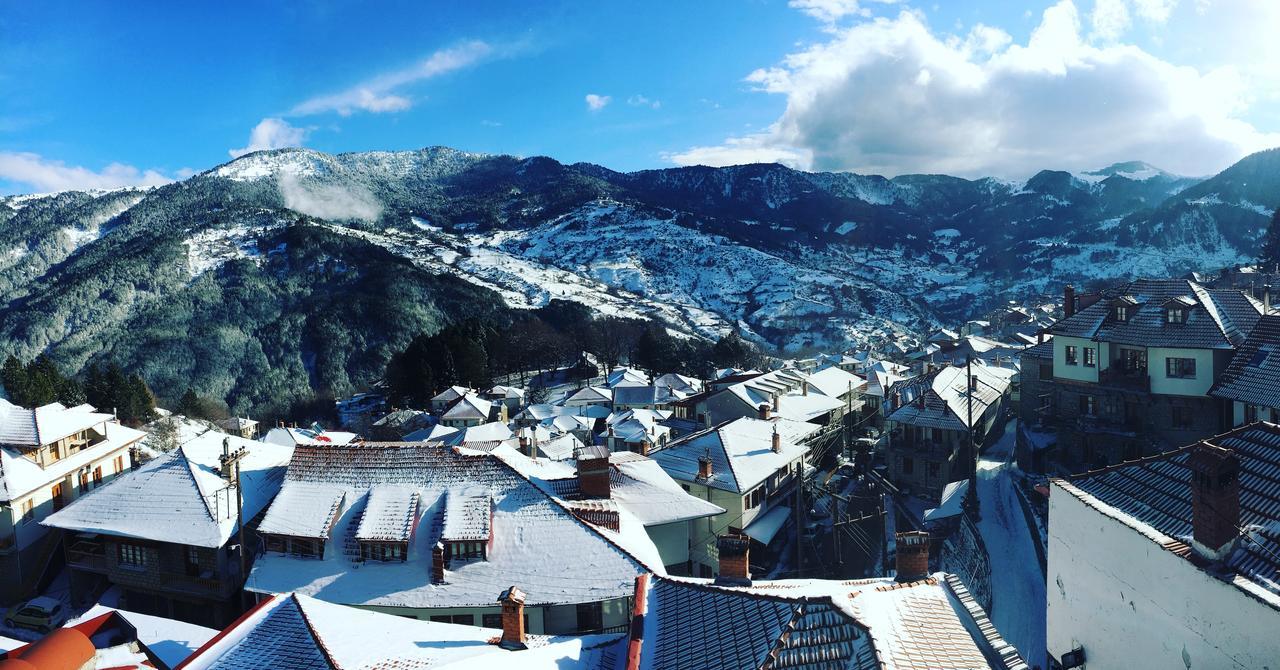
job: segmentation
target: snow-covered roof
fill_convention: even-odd
[[[971,390],[965,367],[946,366],[930,374],[904,381],[893,386],[890,392],[898,405],[887,418],[896,422],[952,430],[966,430],[980,421],[989,408],[997,403],[1009,386],[1011,377],[1017,371],[975,363],[971,368],[974,381]]]
[[[257,592],[274,593],[297,591],[336,603],[427,608],[491,606],[495,584],[520,584],[534,605],[591,602],[627,595],[636,574],[662,569],[661,559],[639,520],[622,509],[617,530],[587,524],[496,456],[432,443],[365,443],[345,445],[310,445],[296,449],[281,495],[300,484],[342,491],[345,496],[323,558],[304,558],[269,552],[255,562],[248,588]],[[366,509],[370,490],[380,485],[400,485],[418,491],[422,509],[404,562],[366,561],[355,571],[341,544]],[[429,578],[432,549],[452,516],[450,499],[463,500],[483,495],[492,501],[491,535],[484,559],[452,562],[444,584],[431,584]],[[268,511],[265,523],[276,513],[274,504]]]
[[[965,479],[948,483],[943,490],[940,503],[934,508],[927,509],[923,515],[924,521],[934,521],[957,516],[963,512],[963,501],[968,490],[969,481]]]
[[[437,424],[429,428],[420,429],[403,436],[403,440],[408,442],[429,441],[442,441],[448,437],[459,432],[459,429],[441,424]]]
[[[613,388],[613,397],[612,401],[614,405],[639,405],[646,404],[653,405],[669,403],[676,399],[668,387],[649,385],[634,385],[632,386],[618,386]]]
[[[611,500],[632,514],[645,526],[652,526],[714,516],[725,512],[723,508],[688,493],[653,459],[631,452],[617,452],[610,455]],[[494,451],[494,455],[502,459],[545,491],[563,500],[574,499],[581,495],[575,462],[535,460],[509,449],[502,448]]]
[[[736,420],[681,438],[650,454],[672,477],[680,481],[697,482],[716,488],[736,493],[745,493],[808,452],[808,447],[799,445],[783,432],[787,422],[746,418],[741,418]],[[705,480],[698,479],[699,459],[705,456],[711,459],[712,470],[711,477]],[[776,426],[781,438],[781,452],[773,452],[772,437]]]
[[[0,445],[35,447],[53,443],[61,439],[114,420],[111,414],[99,413],[91,405],[85,404],[70,408],[55,402],[32,409],[28,409],[15,405],[0,397]]]
[[[264,533],[310,538],[328,538],[346,492],[325,486],[312,486],[305,482],[300,482],[281,491],[274,500],[269,513],[259,526],[259,532]]]
[[[185,670],[241,670],[251,668],[344,668],[357,669],[426,668],[475,669],[508,666],[534,670],[564,668],[605,670],[609,661],[625,654],[624,635],[606,635],[571,637],[526,636],[526,649],[511,652],[492,642],[499,631],[475,626],[423,621],[329,603],[299,594],[277,594],[265,600],[186,661]],[[493,592],[490,599],[496,602],[498,591]]]
[[[623,367],[619,367],[611,371],[606,379],[606,386],[612,389],[621,386],[625,386],[646,385],[650,384],[650,377],[642,371],[631,368]]]
[[[484,393],[485,395],[496,398],[515,400],[523,400],[526,394],[526,390],[519,387],[503,385],[496,385]]]
[[[237,529],[236,491],[231,482],[222,478],[219,472],[224,439],[228,441],[232,450],[245,449],[247,454],[240,460],[243,508],[246,518],[252,519],[274,498],[279,489],[293,448],[249,440],[210,430],[184,442],[180,448],[160,456],[136,471],[117,478],[83,496],[42,521],[46,525],[72,531],[87,532],[212,548],[222,547]]]
[[[707,580],[655,576],[642,580],[635,599],[643,613],[639,668],[646,670],[688,666],[805,668],[970,670],[977,668],[1024,670],[1028,667],[1013,647],[1000,638],[985,613],[957,578],[941,572],[921,581],[901,583],[885,578],[846,581],[826,580],[789,580],[762,582],[740,587],[718,586]]]
[[[653,383],[656,386],[668,388],[675,392],[689,394],[701,392],[702,388],[702,382],[698,379],[675,373],[667,373],[656,378]]]
[[[445,404],[450,403],[466,395],[476,393],[473,389],[460,386],[452,386],[430,399],[433,404]]]
[[[573,404],[608,403],[612,401],[612,390],[609,388],[587,386],[577,391],[564,400],[564,405],[569,406]]]
[[[451,433],[441,435],[429,439],[438,439],[451,446],[463,446],[478,443],[500,441],[512,438],[514,434],[507,424],[499,422],[492,422],[463,428]]]
[[[451,489],[447,493],[442,539],[449,541],[488,541],[490,537],[493,500],[487,491],[482,486],[464,490]]]
[[[265,442],[286,446],[294,446],[306,444],[346,444],[356,439],[358,435],[354,433],[342,431],[327,431],[314,428],[279,427],[271,429],[261,440]]]
[[[852,391],[862,390],[867,384],[866,380],[838,367],[828,367],[809,376],[808,383],[825,395],[835,398],[840,398]]]
[[[414,487],[394,484],[377,484],[369,490],[364,512],[357,527],[355,538],[359,541],[408,542],[418,521],[419,503],[419,493]]]
[[[491,413],[492,403],[476,395],[468,393],[455,401],[442,415],[441,420],[476,420],[487,421]]]

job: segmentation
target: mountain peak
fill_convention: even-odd
[[[1117,176],[1137,181],[1144,181],[1154,177],[1179,178],[1174,175],[1143,161],[1132,161],[1118,162],[1101,169],[1083,173],[1090,176],[1103,177]]]

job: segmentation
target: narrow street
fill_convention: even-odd
[[[1012,459],[1017,429],[1016,420],[1011,419],[1005,427],[1004,436],[979,459],[978,480],[981,520],[978,526],[989,553],[992,585],[992,620],[1002,636],[1016,647],[1032,667],[1043,664],[1045,653],[1046,598],[1044,582],[1032,538],[1014,488]]]

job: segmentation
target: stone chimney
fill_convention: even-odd
[[[502,634],[499,644],[503,649],[516,650],[527,649],[523,611],[526,594],[515,586],[511,586],[499,595],[498,600],[502,608],[501,614]]]
[[[596,446],[580,449],[576,459],[580,493],[587,498],[611,498],[610,475],[610,466],[608,452],[604,447]]]
[[[1064,288],[1063,293],[1064,303],[1063,307],[1064,313],[1064,318],[1068,318],[1075,314],[1076,298],[1074,285],[1068,284]]]
[[[926,578],[929,573],[929,533],[921,531],[910,531],[896,533],[896,581],[901,582],[915,581]]]
[[[707,454],[698,458],[698,472],[697,479],[702,480],[710,479],[713,473],[712,468],[712,463],[711,459]]]
[[[809,383],[806,381],[802,381],[802,395],[807,397],[809,389]]]
[[[762,420],[770,420],[771,416],[771,406],[767,403],[761,403],[758,408],[758,418]]]
[[[779,394],[773,394],[773,411],[776,415],[780,408],[780,403],[781,395]]]
[[[442,542],[437,541],[432,550],[431,577],[431,583],[436,584],[443,584],[445,572],[445,548]]]
[[[1221,560],[1232,550],[1239,533],[1240,514],[1239,487],[1239,460],[1233,451],[1201,441],[1190,453],[1187,462],[1191,472],[1192,519],[1193,527],[1193,548],[1202,556],[1211,560]]]
[[[775,453],[781,453],[782,449],[781,437],[775,424],[772,434],[771,443],[772,451]]]
[[[717,540],[717,546],[719,557],[719,573],[715,580],[716,585],[736,585],[747,586],[751,584],[751,575],[749,569],[749,559],[750,539],[744,534],[733,532],[720,536]]]

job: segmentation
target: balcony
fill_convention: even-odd
[[[105,552],[105,546],[101,543],[88,540],[76,540],[66,548],[66,560],[69,567],[105,574],[108,568]]]
[[[1099,384],[1119,389],[1146,393],[1150,393],[1150,378],[1147,367],[1139,367],[1127,368],[1119,361],[1115,361],[1110,368],[1099,371]]]

